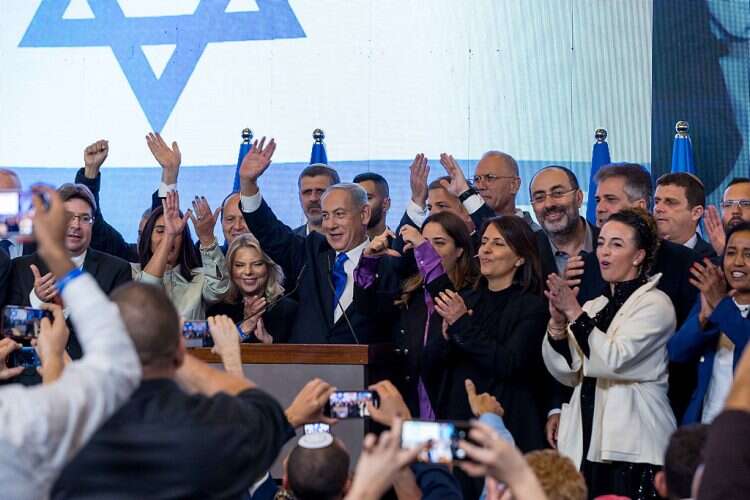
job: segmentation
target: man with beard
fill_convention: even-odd
[[[570,257],[592,252],[598,235],[598,228],[588,223],[579,213],[583,200],[583,194],[579,187],[578,180],[572,171],[562,166],[550,165],[538,171],[532,179],[530,186],[530,199],[537,219],[544,230],[536,232],[542,267],[543,278],[552,273],[562,274]]]
[[[306,218],[306,223],[294,229],[294,234],[305,237],[314,231],[321,232],[322,228],[321,198],[323,193],[329,186],[340,183],[340,179],[338,173],[333,169],[324,164],[313,164],[303,169],[299,176],[298,183],[300,205]]]
[[[723,195],[721,205],[721,216],[716,208],[712,206],[708,207],[705,222],[705,226],[712,245],[717,254],[723,255],[726,239],[726,233],[734,226],[743,222],[750,222],[750,178],[744,177],[736,177],[730,182]]]
[[[369,239],[372,239],[382,234],[387,228],[386,220],[388,210],[390,209],[391,201],[389,195],[389,187],[385,178],[379,174],[372,172],[367,172],[356,175],[352,182],[360,185],[367,193],[367,200],[371,210],[371,217],[367,227]]]

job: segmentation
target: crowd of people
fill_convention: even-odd
[[[332,167],[316,163],[302,170],[296,183],[306,223],[294,229],[281,222],[263,197],[258,181],[271,164],[277,142],[256,141],[240,166],[240,192],[230,193],[214,211],[200,194],[181,206],[178,179],[181,161],[179,146],[150,133],[145,142],[161,168],[161,182],[138,222],[138,242],[129,242],[104,219],[99,198],[107,140],[88,145],[74,183],[35,190],[34,242],[4,240],[0,246],[0,304],[50,310],[53,320],[43,319],[36,347],[42,366],[37,370],[2,365],[0,471],[7,478],[8,498],[292,498],[300,499],[453,498],[581,499],[612,495],[629,498],[744,498],[750,490],[746,439],[750,425],[750,354],[742,357],[750,332],[750,178],[735,178],[725,190],[719,207],[707,206],[702,180],[689,173],[667,173],[655,181],[641,164],[608,164],[596,173],[596,221],[580,216],[584,195],[574,172],[561,165],[546,165],[527,180],[533,215],[516,208],[516,196],[522,185],[517,162],[505,152],[487,151],[468,179],[451,154],[439,156],[445,175],[428,183],[432,164],[419,153],[409,168],[411,199],[396,229],[386,223],[391,203],[387,179],[370,171],[344,183]],[[391,430],[367,437],[352,476],[349,453],[332,432],[303,435],[286,460],[280,490],[268,472],[284,445],[304,423],[336,422],[322,414],[333,388],[323,380],[311,380],[287,409],[245,377],[240,360],[240,343],[362,344],[392,342],[398,357],[389,380],[375,384],[380,406],[366,405],[373,421]],[[414,463],[421,449],[400,449],[401,421],[408,419],[476,421],[462,447],[469,459],[450,466]],[[225,371],[213,369],[187,352],[180,321],[205,320]],[[0,189],[22,189],[16,174],[0,170]],[[2,360],[21,345],[9,338],[0,341]],[[223,243],[213,234],[220,222]]]

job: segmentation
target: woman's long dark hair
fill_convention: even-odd
[[[448,276],[457,290],[469,286],[473,286],[478,277],[478,271],[470,234],[465,222],[456,215],[449,212],[440,212],[427,217],[422,226],[423,230],[430,223],[437,223],[454,242],[456,248],[463,249],[463,253],[458,259],[454,268]],[[423,283],[422,276],[419,273],[405,280],[402,285],[402,294],[395,304],[402,305],[407,304],[413,292],[421,287]]]
[[[487,228],[491,225],[498,230],[509,247],[520,257],[524,257],[524,263],[515,272],[513,281],[521,287],[523,292],[528,292],[538,295],[542,294],[542,280],[541,263],[538,251],[536,236],[527,223],[519,217],[514,215],[506,215],[487,219],[483,225],[480,234],[484,235]],[[483,276],[480,282],[486,286],[487,280]]]
[[[202,266],[201,259],[199,254],[195,247],[188,224],[185,224],[182,234],[182,244],[180,249],[178,263],[180,267],[180,274],[188,281],[192,281],[192,270]],[[151,213],[145,225],[138,244],[138,252],[140,261],[141,269],[145,269],[153,254],[151,250],[151,245],[152,235],[157,219],[163,215],[163,207],[156,207]],[[184,214],[180,212],[181,218]]]

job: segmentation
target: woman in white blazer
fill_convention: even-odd
[[[551,275],[548,282],[551,317],[543,345],[543,358],[550,373],[560,382],[575,388],[570,402],[563,406],[558,435],[558,449],[578,464],[588,484],[590,497],[606,494],[617,494],[636,499],[659,498],[653,487],[653,477],[660,468],[669,437],[677,425],[667,397],[668,384],[666,343],[674,331],[676,322],[674,308],[668,296],[656,288],[660,275],[648,278],[648,270],[659,244],[654,219],[642,209],[627,209],[611,216],[601,229],[596,250],[603,278],[609,285],[602,295],[579,306],[573,291],[557,275]]]

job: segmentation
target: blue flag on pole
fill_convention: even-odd
[[[315,129],[313,133],[314,143],[312,147],[311,155],[310,164],[314,164],[318,163],[327,165],[328,163],[327,155],[325,146],[322,139],[326,138],[322,129]]]
[[[695,174],[695,167],[691,140],[688,133],[689,127],[687,122],[683,121],[679,121],[676,125],[676,134],[673,141],[672,160],[671,173],[684,172]]]
[[[611,162],[609,147],[606,141],[607,135],[607,131],[603,129],[596,129],[595,136],[596,141],[593,147],[590,175],[588,189],[586,219],[594,225],[596,222],[596,202],[595,197],[597,186],[595,179],[596,174],[601,167]]]
[[[251,140],[252,142],[253,134],[249,128],[245,128],[242,133],[243,141],[241,144],[240,148],[236,167],[232,192],[240,192],[240,178],[239,173],[242,162],[245,156],[250,150],[252,147]]]

